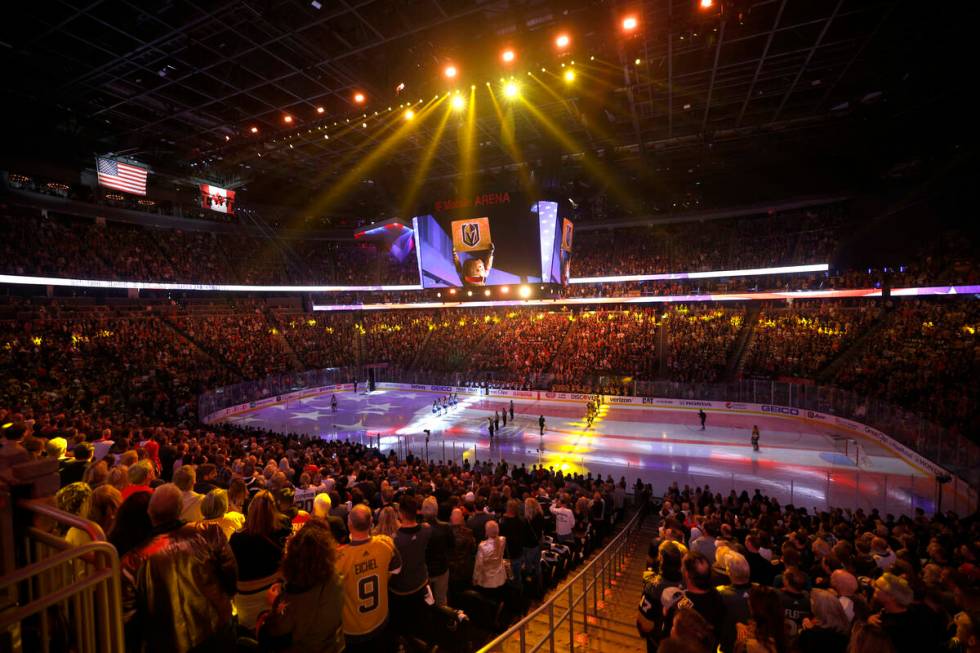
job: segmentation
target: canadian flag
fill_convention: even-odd
[[[207,184],[201,184],[200,186],[202,197],[202,206],[215,211],[228,214],[234,214],[234,205],[235,193],[234,191]]]

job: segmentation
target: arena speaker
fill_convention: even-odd
[[[375,374],[375,370],[373,367],[368,369],[368,388],[371,393],[375,390],[376,383]]]

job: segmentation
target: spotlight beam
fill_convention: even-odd
[[[416,118],[412,121],[405,121],[400,114],[395,114],[388,128],[398,125],[391,134],[356,165],[349,169],[346,174],[311,203],[310,210],[315,214],[322,213],[353,188],[353,186],[386,157],[392,149],[416,129],[416,123],[421,122],[440,104],[445,100],[447,96],[440,96],[431,100],[416,112]]]
[[[410,213],[414,208],[420,189],[425,182],[435,153],[440,144],[444,130],[453,112],[452,106],[447,106],[433,136],[428,138],[428,143],[417,166],[416,171],[405,192],[399,206],[399,216],[410,217]]]
[[[582,158],[582,165],[589,170],[599,179],[608,186],[609,190],[626,206],[633,210],[639,209],[636,198],[623,187],[617,176],[608,170],[604,165],[588,156]],[[586,151],[575,139],[563,131],[538,109],[525,99],[519,99],[529,114],[568,152],[582,152]]]
[[[476,123],[475,104],[476,94],[475,89],[471,86],[465,119],[461,124],[457,134],[457,139],[459,151],[459,166],[458,171],[461,177],[460,192],[461,197],[471,197],[473,190],[474,153],[474,139]]]
[[[527,162],[514,138],[513,129],[507,129],[508,124],[513,125],[513,104],[508,109],[510,119],[509,124],[497,100],[492,84],[488,88],[492,104],[501,128],[500,143],[503,149],[518,166],[518,176],[522,189],[529,192],[533,187],[528,170]]]

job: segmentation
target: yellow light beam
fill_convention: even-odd
[[[476,124],[475,104],[476,98],[475,87],[471,86],[465,121],[461,125],[457,137],[459,152],[459,172],[461,176],[460,197],[466,198],[471,197],[473,190],[473,175],[475,166],[474,155],[474,139]]]
[[[613,174],[601,163],[586,155],[582,160],[582,165],[607,186],[616,198],[625,206],[635,211],[640,208],[635,194],[627,192],[617,176]],[[531,116],[561,145],[569,152],[588,152],[588,150],[579,144],[574,138],[563,131],[539,110],[521,96],[519,100]]]
[[[454,110],[450,104],[446,109],[433,135],[429,138],[429,142],[423,152],[415,173],[406,190],[403,194],[403,198],[399,206],[399,216],[409,216],[409,212],[413,209],[420,190],[426,179],[430,167],[446,126]]]
[[[414,120],[406,121],[400,116],[396,116],[392,123],[398,125],[393,133],[362,159],[321,195],[313,200],[310,210],[315,214],[323,212],[346,193],[375,166],[382,161],[385,156],[431,114],[433,110],[445,100],[445,96],[434,98],[418,111]]]
[[[488,88],[493,107],[501,127],[501,141],[506,151],[518,166],[517,172],[521,188],[526,192],[533,192],[533,187],[526,162],[514,137],[514,127],[513,105],[509,105],[507,117],[503,112],[494,92],[492,84]]]

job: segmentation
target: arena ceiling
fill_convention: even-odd
[[[3,93],[7,106],[20,108],[24,123],[77,137],[99,152],[130,156],[164,170],[240,183],[259,177],[310,185],[328,182],[379,145],[381,124],[401,113],[400,104],[475,85],[476,168],[485,171],[583,153],[608,159],[637,158],[749,139],[758,134],[806,132],[884,104],[907,111],[910,103],[934,100],[938,93],[924,93],[936,43],[930,20],[916,14],[919,3],[865,0],[728,0],[701,11],[700,0],[644,0],[626,3],[591,0],[269,0],[140,2],[136,0],[21,2],[0,27],[6,72]],[[428,144],[437,139],[428,176],[448,179],[459,172],[459,128],[444,129],[436,139],[437,121],[429,120],[385,156],[385,166],[402,180],[412,173]],[[525,107],[497,112],[484,88],[511,74],[521,80],[524,99],[549,119],[546,125]],[[573,85],[563,83],[561,64],[573,61],[579,74]],[[508,68],[498,57],[504,46],[514,47],[518,59]],[[566,52],[557,52],[553,39],[564,31],[572,40]],[[449,62],[461,71],[450,84],[441,73]],[[621,19],[636,16],[638,28],[625,34]],[[352,100],[358,91],[368,98],[362,106]]]

